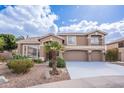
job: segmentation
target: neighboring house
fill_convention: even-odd
[[[119,39],[110,43],[107,44],[107,50],[117,48],[119,52],[118,57],[119,62],[120,61],[124,61],[124,38],[120,38],[122,39]]]
[[[24,40],[21,40],[16,43],[18,43],[18,47],[17,52],[22,55],[33,57],[40,58],[43,60],[45,60],[48,54],[45,52],[44,48],[44,44],[50,41],[56,41],[63,45],[64,47],[64,51],[59,52],[58,55],[63,57],[66,61],[105,61],[105,42],[104,40],[106,33],[101,31],[92,31],[94,32],[78,33],[58,33],[57,35],[51,34],[45,35],[47,36],[40,37],[36,37],[28,38]]]

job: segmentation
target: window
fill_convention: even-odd
[[[99,37],[97,36],[91,36],[91,44],[98,45],[99,43]]]
[[[67,44],[70,45],[76,45],[76,36],[68,36],[67,39]]]
[[[39,46],[37,45],[24,45],[23,49],[24,47],[23,54],[23,55],[31,57],[39,57]]]

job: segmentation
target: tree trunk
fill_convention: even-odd
[[[57,52],[54,50],[52,50],[51,52],[52,60],[51,58],[52,65],[52,69],[51,74],[54,75],[58,75],[59,73],[57,69],[57,57],[56,59],[57,55]]]

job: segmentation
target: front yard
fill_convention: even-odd
[[[60,75],[51,75],[49,79],[45,79],[45,72],[49,71],[49,69],[50,69],[46,63],[39,64],[35,64],[28,73],[22,74],[16,74],[11,72],[8,68],[5,63],[1,63],[3,64],[0,64],[0,75],[2,75],[9,80],[7,83],[0,84],[0,87],[3,88],[23,88],[32,86],[36,85],[41,84],[52,82],[66,80],[70,79],[68,72],[66,68],[62,68],[60,69],[59,67],[59,71],[61,71]]]

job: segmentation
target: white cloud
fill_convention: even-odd
[[[59,28],[59,31],[64,32],[81,32],[90,31],[97,28],[97,22],[95,22],[89,21],[89,22],[85,20],[83,20],[77,24],[75,24],[68,26],[64,26]]]
[[[13,6],[7,6],[6,8],[1,11],[0,12],[0,33],[11,33],[17,35],[22,35],[37,36],[39,35],[40,36],[47,33],[51,31],[52,32],[57,32],[58,29],[55,23],[53,22],[58,19],[58,16],[51,12],[51,10],[49,6],[17,6],[11,7]],[[52,28],[50,31],[51,26]]]
[[[107,32],[108,34],[106,37],[106,41],[109,42],[113,40],[115,40],[119,38],[124,37],[124,20],[116,22],[110,23],[104,23],[99,25],[98,22],[89,21],[83,20],[77,24],[72,24],[74,25],[60,27],[59,30],[61,32],[84,32],[97,30],[101,30]]]
[[[26,35],[33,36],[41,36],[41,35],[53,32],[56,33],[58,30],[58,26],[53,22],[58,19],[58,16],[52,12],[49,6],[13,6],[15,7],[10,6],[6,6],[6,8],[0,11],[0,33],[9,33],[17,35],[21,35],[26,36]],[[64,26],[59,28],[59,31],[64,32],[83,32],[92,31],[98,29],[102,30],[108,33],[108,34],[106,37],[107,41],[110,41],[115,39],[120,38],[123,36],[124,36],[124,20],[116,22],[110,23],[108,23],[98,24],[98,22],[82,20],[82,21],[76,24],[73,24],[69,26]],[[78,19],[69,20],[72,22],[76,22],[77,20]],[[65,24],[64,20],[62,23]]]

